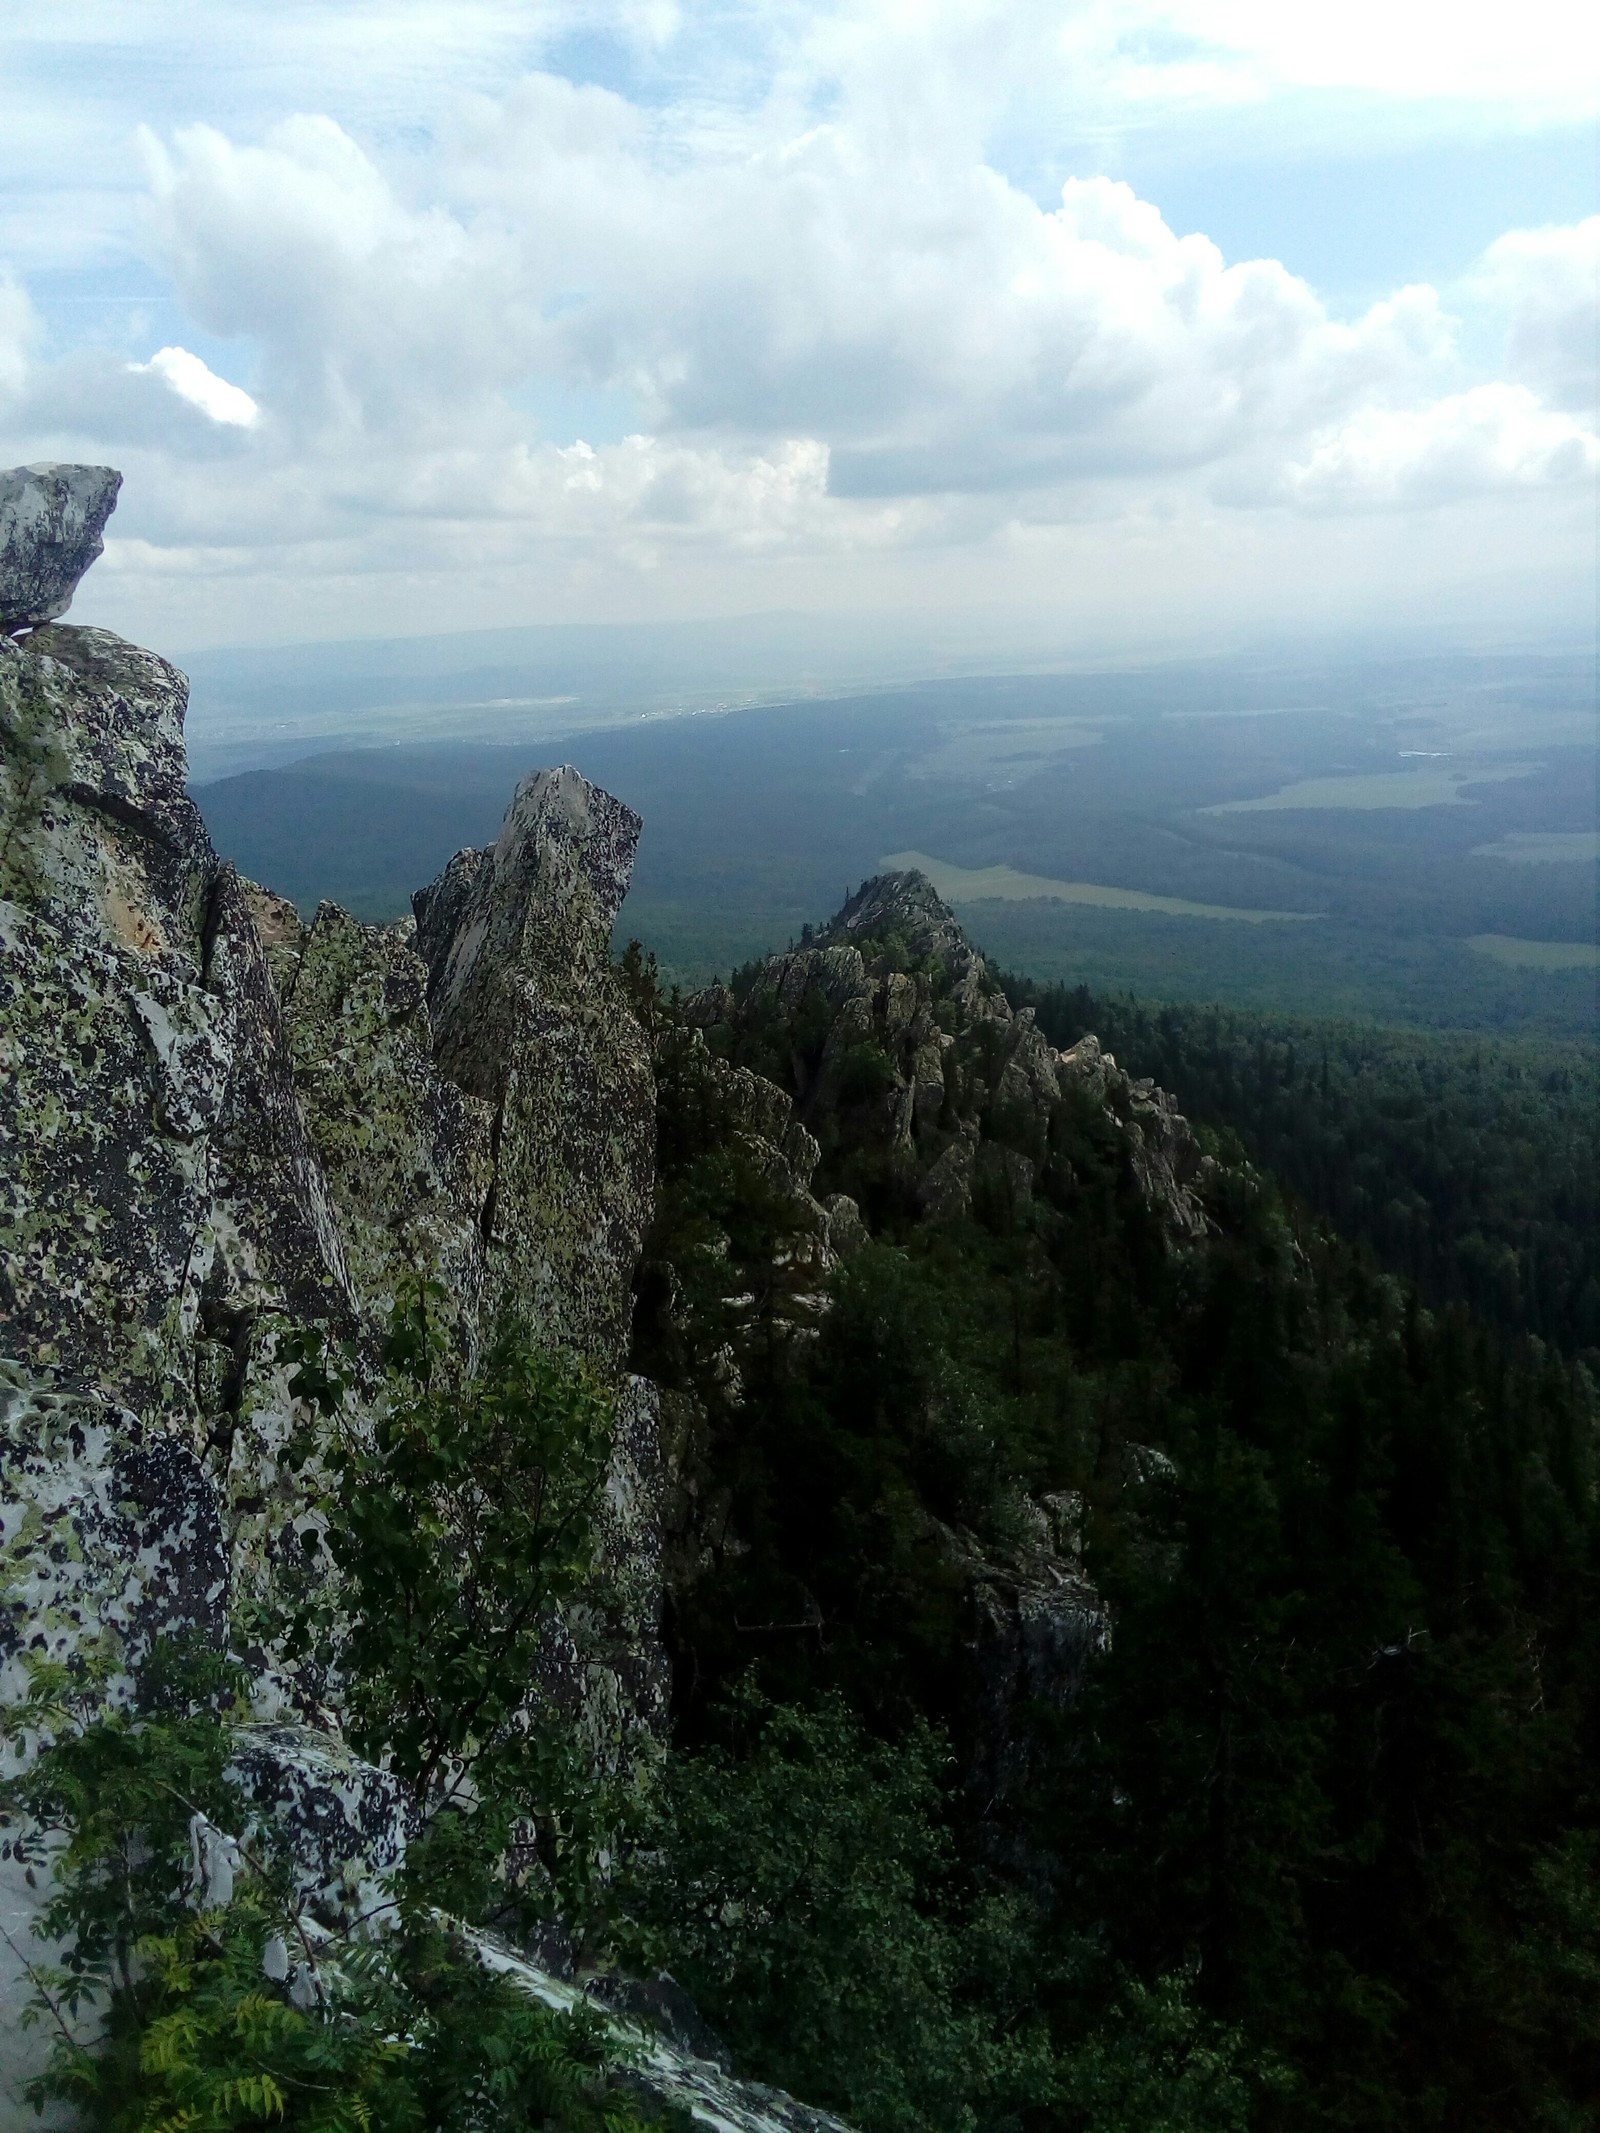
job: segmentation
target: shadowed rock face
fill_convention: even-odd
[[[642,824],[632,811],[567,767],[533,774],[518,786],[496,844],[485,852],[462,852],[415,901],[418,944],[427,960],[436,1063],[465,1095],[491,1107],[495,1181],[484,1214],[485,1277],[489,1306],[511,1305],[614,1372],[624,1367],[631,1315],[631,1283],[653,1207],[654,1079],[648,1045],[611,970],[610,941]]]
[[[1019,1204],[1031,1198],[1046,1160],[1053,1112],[1077,1096],[1099,1108],[1121,1136],[1143,1198],[1174,1242],[1196,1242],[1209,1231],[1200,1193],[1207,1167],[1192,1133],[1170,1097],[1148,1081],[1131,1081],[1090,1036],[1065,1054],[1052,1047],[1035,1025],[1032,1009],[1014,1012],[997,982],[925,875],[910,871],[871,878],[808,945],[764,961],[756,981],[738,997],[720,983],[690,998],[685,1013],[722,1051],[736,1052],[740,1038],[773,1023],[792,1031],[804,1020],[813,1032],[809,1050],[792,1052],[797,1116],[813,1123],[836,1109],[864,1046],[880,1057],[885,1077],[874,1132],[912,1178],[920,1211],[932,1220],[965,1214],[978,1192]]]
[[[122,476],[110,467],[43,463],[0,473],[0,635],[56,619],[66,612],[82,576],[103,551],[103,529],[116,503]]]
[[[461,855],[428,905],[420,955],[410,928],[370,928],[325,905],[313,923],[218,859],[186,788],[184,676],[107,632],[55,625],[0,639],[0,1566],[0,1698],[25,1695],[24,1650],[109,1652],[114,1697],[130,1694],[152,1639],[182,1630],[237,1644],[241,1609],[270,1601],[282,1563],[304,1568],[311,1478],[282,1454],[313,1418],[290,1394],[281,1336],[312,1325],[354,1348],[371,1382],[399,1280],[417,1273],[442,1285],[463,1363],[503,1305],[548,1341],[582,1346],[619,1380],[617,1438],[602,1517],[600,1588],[555,1639],[553,1688],[596,1760],[614,1766],[663,1715],[657,1401],[644,1380],[622,1381],[632,1282],[653,1174],[654,1082],[643,1039],[610,972],[609,939],[640,829],[636,816],[568,770],[524,780],[493,852]],[[410,1810],[393,1783],[293,1717],[326,1711],[324,1682],[297,1678],[271,1649],[255,1649],[258,1720],[239,1749],[246,1787],[284,1831],[313,1906],[335,1911],[399,1856]],[[58,614],[94,553],[119,478],[105,469],[2,475],[5,621]],[[16,2027],[29,1990],[8,1943],[0,1942],[0,2133],[34,2122],[15,2095],[43,2043]],[[38,1893],[0,1861],[0,1924],[25,1952]]]

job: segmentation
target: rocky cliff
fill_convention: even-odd
[[[358,1402],[376,1394],[382,1336],[401,1282],[435,1282],[460,1369],[509,1302],[545,1341],[583,1353],[620,1394],[594,1607],[609,1618],[561,1686],[591,1758],[612,1766],[662,1722],[666,1675],[658,1641],[657,1424],[652,1388],[626,1373],[633,1274],[653,1195],[653,1087],[648,1049],[610,970],[610,933],[631,865],[638,819],[569,769],[525,778],[491,851],[462,854],[417,901],[417,922],[378,930],[325,905],[312,922],[217,858],[186,788],[183,675],[109,633],[53,623],[94,554],[118,481],[108,470],[34,468],[0,479],[0,1550],[4,1557],[0,1700],[23,1698],[26,1656],[109,1659],[108,1697],[126,1701],[155,1642],[183,1629],[249,1657],[255,1717],[241,1730],[237,1774],[259,1811],[290,1836],[306,1902],[347,1912],[404,1851],[412,1810],[395,1781],[353,1759],[340,1740],[337,1680],[302,1676],[263,1632],[280,1579],[316,1559],[317,1533],[302,1451],[317,1412],[292,1392],[288,1337],[316,1330],[349,1357]],[[0,1862],[0,2126],[35,2122],[16,2098],[43,2041],[19,2028],[39,1890],[15,1856]],[[641,2041],[645,2090],[717,2127],[821,2126],[825,2119],[735,2084],[659,2039]],[[517,1954],[486,1954],[553,2004],[574,1990]]]
[[[1167,1097],[1122,1073],[1091,1037],[1062,1054],[1018,1013],[921,875],[870,880],[817,937],[669,1010],[610,957],[641,824],[571,768],[534,772],[516,788],[494,846],[458,854],[399,926],[369,927],[325,903],[311,920],[219,859],[186,788],[183,675],[151,652],[58,619],[94,555],[120,479],[105,469],[35,468],[0,477],[0,1647],[0,1705],[25,1698],[30,1659],[99,1661],[112,1702],[131,1700],[152,1649],[181,1630],[246,1659],[252,1688],[234,1771],[255,1813],[289,1839],[307,1912],[331,1928],[363,1911],[413,1839],[418,1809],[394,1775],[362,1763],[343,1738],[339,1664],[295,1658],[277,1634],[286,1594],[327,1573],[315,1487],[325,1417],[296,1373],[309,1337],[344,1358],[350,1427],[382,1413],[384,1337],[399,1295],[429,1294],[450,1370],[465,1378],[508,1313],[548,1346],[581,1355],[614,1393],[615,1428],[591,1589],[548,1632],[549,1661],[527,1696],[551,1702],[597,1773],[625,1771],[663,1734],[671,1685],[663,1607],[685,1622],[708,1575],[742,1548],[714,1446],[740,1430],[747,1381],[818,1341],[843,1267],[899,1221],[1032,1234],[1077,1191],[1072,1120],[1091,1120],[1102,1174],[1121,1178],[1163,1251],[1180,1256],[1207,1236],[1206,1161]],[[1068,1707],[1110,1624],[1082,1565],[1082,1499],[1041,1485],[981,1532],[962,1515],[919,1509],[914,1540],[957,1620],[966,1782],[1001,1803],[1028,1775],[1027,1711]],[[835,2125],[654,2031],[632,2035],[644,2092],[707,2125],[747,2130]],[[15,2097],[43,2042],[18,2028],[40,1891],[10,1855],[0,1859],[0,2130],[27,2122]],[[554,2007],[585,1991],[515,1947],[480,1941],[484,1960]],[[671,1184],[709,1152],[739,1190],[674,1229]],[[784,1627],[822,1637],[821,1613]]]
[[[769,1517],[741,1477],[746,1441],[807,1371],[802,1351],[817,1338],[837,1269],[876,1238],[894,1250],[974,1233],[1005,1239],[1025,1283],[1046,1283],[1048,1258],[1085,1249],[1062,1224],[1114,1181],[1158,1257],[1180,1263],[1212,1234],[1204,1198],[1214,1168],[1165,1091],[1127,1076],[1091,1036],[1064,1053],[1048,1044],[1028,1011],[1014,1013],[999,983],[924,875],[903,872],[869,879],[820,932],[655,1016],[665,1207],[645,1257],[641,1346],[661,1390],[670,1451],[664,1509],[667,1580],[684,1672],[700,1671],[699,1639],[746,1604],[823,1650],[836,1624],[797,1560],[762,1608],[737,1568],[751,1547],[746,1522]],[[1066,1713],[1112,1633],[1108,1612],[1083,1567],[1084,1500],[1074,1489],[1046,1488],[1036,1495],[1010,1489],[981,1533],[964,1510],[919,1502],[907,1534],[877,1540],[884,1556],[909,1550],[922,1565],[906,1587],[946,1593],[953,1619],[941,1631],[939,1706],[962,1749],[968,1787],[994,1821],[1027,1780],[1041,1712]],[[950,1426],[947,1395],[930,1386],[913,1430],[935,1438]],[[1137,1445],[1121,1455],[1135,1486],[1161,1455]],[[960,1455],[980,1465],[994,1455],[979,1433]],[[1077,1173],[1085,1144],[1095,1175]]]

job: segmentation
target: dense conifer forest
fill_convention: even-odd
[[[1368,1244],[1387,1268],[1412,1282],[1431,1303],[1466,1303],[1475,1315],[1510,1333],[1529,1333],[1600,1362],[1600,1264],[1596,1250],[1595,1150],[1600,1129],[1600,1063],[1591,1045],[1395,1030],[1373,1025],[1249,1015],[1211,1007],[1153,1006],[1130,997],[1007,977],[1008,997],[1032,1008],[1051,1041],[1066,1046],[1093,1029],[1134,1074],[1153,1076],[1195,1116],[1237,1134],[1241,1151],[1350,1240]]]
[[[636,1359],[674,1395],[685,1484],[672,1620],[677,1739],[667,1787],[681,1872],[635,1910],[747,2068],[878,2127],[1580,2128],[1600,2106],[1597,1527],[1593,1381],[1574,1351],[1593,1341],[1592,1214],[1575,1170],[1584,1092],[1565,1059],[1539,1074],[1509,1054],[1334,1029],[1283,1033],[1062,994],[1033,995],[1042,1025],[1064,1042],[1092,1018],[1133,1069],[1170,1077],[1208,1135],[1204,1247],[1166,1244],[1105,1110],[1064,1100],[1041,1121],[986,1100],[978,1187],[964,1212],[932,1218],[882,1120],[890,1062],[866,1036],[836,1074],[818,1072],[831,1014],[815,990],[782,996],[763,965],[734,980],[740,1010],[702,1032],[631,962],[660,1067],[660,1202],[641,1290]],[[1024,1698],[997,1739],[968,1601],[971,1567],[1024,1564],[1041,1507],[1110,1621],[1069,1710]],[[768,1172],[740,1150],[706,1048],[790,1090],[822,1151],[816,1191],[853,1194],[872,1234],[832,1278],[832,1306],[804,1339],[785,1328],[796,1242]],[[941,972],[895,937],[862,944],[872,969]],[[1034,1191],[1008,1189],[1007,1148],[1033,1164]]]

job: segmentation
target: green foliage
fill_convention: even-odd
[[[222,1835],[249,1828],[244,1802],[228,1779],[227,1669],[192,1654],[178,1662],[156,1661],[142,1710],[106,1709],[104,1674],[35,1663],[27,1703],[6,1714],[5,1735],[38,1751],[0,1795],[6,1849],[52,1883],[36,1932],[69,1943],[60,1966],[35,1964],[36,2014],[56,2029],[49,2065],[28,2092],[36,2104],[69,2103],[87,2128],[115,2133],[225,2133],[271,2125],[311,2133],[511,2133],[518,2128],[614,2133],[643,2126],[628,2097],[613,2088],[599,2018],[552,2012],[491,1973],[434,1917],[414,1886],[401,1887],[397,1929],[378,1943],[350,1941],[323,1931],[295,1906],[287,1869],[269,1853]],[[216,1888],[203,1846],[230,1853],[229,1888]]]
[[[911,1741],[926,1724],[951,1744],[953,1779],[927,1811],[948,1849],[909,1901],[959,1984],[945,2004],[1007,2039],[1022,2007],[1046,2025],[1050,2076],[1026,2100],[958,2090],[978,2124],[1150,2125],[1544,2133],[1594,2121],[1594,2029],[1583,1997],[1595,1958],[1592,1760],[1600,1732],[1596,1410],[1590,1378],[1549,1348],[1423,1302],[1238,1159],[1227,1118],[1208,1137],[1224,1164],[1206,1188],[1214,1233],[1202,1248],[1172,1252],[1141,1202],[1115,1122],[1090,1101],[1009,1116],[993,1068],[970,1220],[922,1221],[879,1123],[808,1079],[815,1033],[752,982],[729,1059],[813,1093],[806,1120],[824,1149],[815,1190],[856,1192],[876,1234],[831,1280],[831,1309],[807,1339],[757,1341],[724,1299],[761,1294],[761,1269],[785,1253],[770,1188],[727,1156],[725,1129],[666,1030],[660,1198],[637,1324],[641,1365],[693,1405],[689,1483],[699,1506],[669,1622],[679,1671],[680,1757],[719,1756],[707,1795],[745,1803],[728,1852],[768,1843],[759,1736],[730,1733],[717,1704],[749,1668],[767,1697],[808,1714],[837,1694],[868,1740]],[[1078,1695],[1014,1695],[973,1599],[975,1565],[1001,1594],[1014,1588],[1034,1499],[1079,1500],[1086,1571],[1110,1605],[1115,1635]],[[1465,1149],[1465,1203],[1486,1232],[1518,1145],[1534,1150],[1527,1206],[1566,1221],[1550,1180],[1573,1153],[1579,1097],[1513,1078],[1497,1063],[1499,1096],[1436,1124],[1439,1146]],[[1383,1062],[1342,1114],[1364,1190],[1396,1199],[1428,1123],[1423,1066]],[[977,1890],[1024,1895],[1027,1992],[1017,2003],[977,1982]],[[772,2021],[744,2049],[801,2082],[784,2040],[827,1993],[798,1968],[786,2004],[710,1980],[730,2023]],[[1032,1198],[1001,1190],[1013,1145],[1036,1164]],[[1490,1163],[1498,1103],[1527,1129]],[[1381,1132],[1361,1106],[1405,1094]],[[900,2044],[906,2066],[937,2065],[937,2051]],[[1151,1067],[1113,1031],[1124,1064]]]
[[[1572,1831],[1536,1858],[1523,1906],[1522,1930],[1513,1950],[1507,1983],[1505,2023],[1522,2048],[1525,2063],[1546,2069],[1532,2115],[1543,2133],[1578,2133],[1594,2124],[1600,2111],[1600,1830]]]
[[[29,1693],[22,1704],[0,1708],[0,1738],[26,1765],[0,1789],[5,1854],[23,1863],[31,1879],[52,1878],[57,1888],[39,1915],[42,1938],[71,1940],[52,1993],[69,2015],[86,1999],[133,1990],[139,1944],[170,1923],[173,1894],[191,1875],[191,1817],[200,1816],[222,1828],[240,1825],[243,1801],[226,1776],[227,1734],[221,1721],[240,1685],[240,1670],[174,1641],[156,1646],[143,1673],[144,1711],[105,1706],[111,1666],[103,1657],[70,1666],[25,1655]]]
[[[958,2004],[960,1940],[942,1913],[941,1890],[951,1865],[940,1796],[949,1754],[925,1727],[894,1748],[868,1739],[837,1697],[805,1710],[774,1706],[748,1686],[736,1692],[725,1715],[729,1743],[674,1757],[664,1773],[653,1844],[633,1887],[633,1953],[649,1963],[669,1964],[745,2065],[773,2082],[836,2108],[873,2130],[970,2124],[968,2099],[993,2089],[1009,2070],[1005,2050]]]
[[[1010,977],[1005,983],[1015,1005],[1030,1005],[1051,1042],[1066,1047],[1091,1028],[1131,1074],[1151,1076],[1173,1092],[1190,1115],[1236,1133],[1245,1153],[1347,1237],[1371,1246],[1385,1265],[1436,1303],[1464,1302],[1482,1319],[1512,1334],[1531,1333],[1600,1364],[1600,1214],[1592,1155],[1600,1129],[1600,1072],[1593,1047],[1395,1031],[1341,1021],[1298,1021],[1206,1007],[1158,1006],[1125,996]]]
[[[1242,2133],[1256,2095],[1282,2083],[1250,2059],[1241,2037],[1205,2017],[1178,1976],[1100,2000],[1063,2047],[1048,2021],[1049,1985],[1081,1985],[1096,1964],[1082,1957],[1066,1969],[1050,1955],[1037,1902],[990,1873],[963,1872],[953,1836],[950,1791],[955,1770],[948,1742],[923,1723],[894,1743],[872,1738],[837,1694],[803,1708],[771,1704],[747,1679],[717,1712],[720,1739],[668,1762],[653,1824],[623,1894],[630,1911],[624,1947],[637,1963],[669,1963],[750,2071],[843,2113],[869,2133],[1056,2125],[1094,2133],[1161,2127],[1165,2133]]]
[[[537,1688],[556,1609],[593,1578],[595,1509],[603,1486],[613,1424],[610,1397],[581,1363],[546,1353],[506,1327],[465,1383],[451,1371],[422,1289],[400,1299],[391,1332],[388,1396],[370,1432],[349,1417],[348,1370],[314,1331],[290,1334],[279,1355],[295,1365],[292,1388],[321,1418],[300,1452],[303,1473],[320,1475],[329,1578],[311,1567],[283,1630],[290,1653],[339,1668],[352,1738],[411,1782],[428,1818],[397,1885],[381,1942],[349,1942],[303,1917],[268,1832],[233,1849],[233,1889],[207,1891],[195,1846],[249,1830],[247,1804],[226,1776],[239,1667],[163,1644],[143,1668],[138,1709],[106,1707],[107,1668],[33,1665],[29,1702],[0,1723],[33,1760],[5,1790],[6,1848],[53,1885],[38,1930],[67,1946],[59,1967],[38,1966],[39,2010],[59,2031],[36,2097],[65,2099],[106,2133],[203,2133],[270,2123],[318,2133],[446,2133],[538,2127],[617,2133],[642,2121],[608,2076],[614,2057],[597,2016],[555,2014],[486,1969],[440,1917],[561,1909],[578,1927],[602,1909],[597,1889],[620,1805],[587,1768],[570,1717]],[[100,2013],[103,2031],[83,2042],[73,2022],[79,2011]]]
[[[439,1900],[476,1911],[490,1893],[471,1879],[526,1823],[537,1840],[536,1880],[577,1920],[591,1907],[606,1824],[619,1808],[587,1770],[570,1718],[538,1684],[548,1672],[555,1611],[594,1576],[594,1517],[604,1486],[613,1425],[612,1399],[580,1361],[543,1350],[514,1325],[502,1328],[466,1381],[451,1371],[423,1289],[400,1298],[389,1341],[389,1396],[371,1432],[347,1420],[340,1382],[320,1355],[307,1352],[291,1385],[334,1425],[324,1448],[324,1544],[339,1577],[310,1595],[290,1625],[288,1651],[339,1664],[349,1736],[365,1755],[384,1760],[410,1783],[431,1821],[415,1870],[431,1872]],[[468,1839],[455,1824],[465,1815],[477,1825]]]
[[[1209,2023],[1195,2005],[1183,1979],[1174,1974],[1149,1987],[1134,1981],[1098,2024],[1064,2060],[1059,2077],[1058,2104],[1063,2124],[1091,2133],[1247,2133],[1262,2095],[1284,2094],[1289,2086],[1281,2070],[1270,2063],[1251,2065],[1241,2031]]]

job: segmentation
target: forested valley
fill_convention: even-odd
[[[1238,1135],[1238,1149],[1350,1241],[1368,1244],[1389,1270],[1410,1281],[1432,1303],[1460,1303],[1510,1334],[1531,1333],[1596,1365],[1600,1348],[1600,1267],[1597,1263],[1594,1151],[1600,1129],[1600,1064],[1591,1045],[1406,1031],[1376,1025],[1252,1015],[1211,1007],[1152,1006],[1129,996],[1006,977],[1012,1003],[1031,1006],[1050,1039],[1064,1047],[1092,1029],[1129,1069],[1169,1087],[1192,1115]]]
[[[927,897],[870,886],[817,938],[689,1002],[664,995],[637,949],[626,967],[658,1056],[661,1181],[642,1281],[635,1360],[668,1390],[681,1481],[671,1578],[676,1747],[666,1774],[675,1874],[639,1898],[633,1920],[749,2070],[878,2127],[1579,2128],[1600,2105],[1597,1629],[1592,1210],[1579,1157],[1589,1088],[1570,1063],[1336,1027],[1287,1031],[1011,984],[1059,1045],[1094,1027],[1126,1068],[1174,1086],[1205,1150],[1189,1195],[1204,1224],[1180,1236],[1140,1184],[1124,1124],[1150,1096],[1124,1073],[1030,1101],[1006,1067],[1026,1026]],[[784,1088],[818,1148],[816,1195],[849,1194],[866,1229],[827,1280],[825,1308],[807,1295],[805,1231],[732,1067]],[[893,1003],[911,990],[946,1037],[944,1095],[918,1088],[915,1135],[905,1131],[906,1039]],[[1026,1634],[1042,1592],[1077,1597],[1079,1642],[1042,1668]],[[872,1014],[840,998],[843,944],[864,956]],[[960,1193],[931,1191],[938,1150],[964,1166]]]

